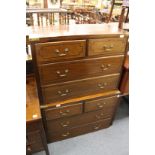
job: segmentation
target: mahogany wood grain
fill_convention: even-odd
[[[88,101],[85,102],[84,107],[84,111],[87,112],[101,109],[105,109],[105,110],[109,108],[112,108],[116,106],[118,101],[118,97],[114,96],[115,97],[111,97],[96,99]]]
[[[103,119],[112,117],[114,111],[114,107],[109,108],[105,109],[104,109],[92,112],[87,113],[83,113],[83,114],[71,117],[58,119],[57,120],[47,121],[47,132],[59,132],[76,127],[86,124],[95,122],[100,120]]]
[[[27,149],[27,154],[29,154],[37,152],[44,150],[45,150],[46,154],[47,155],[49,155],[49,153],[46,139],[45,134],[45,133],[42,122],[41,117],[39,101],[37,93],[37,90],[34,76],[29,76],[31,77],[27,77],[26,82],[26,129],[27,143],[28,143],[26,147]]]
[[[109,127],[111,123],[111,118],[107,118],[109,119],[104,119],[97,122],[82,126],[68,130],[60,132],[52,133],[52,132],[48,134],[48,142],[54,142],[60,140],[61,140],[72,137],[87,133],[97,131],[97,130]]]
[[[45,109],[46,120],[50,120],[59,118],[71,116],[79,114],[81,114],[83,110],[83,108],[82,101],[81,103],[71,104],[67,106],[63,106],[55,108],[50,108],[46,110]]]
[[[37,96],[37,91],[36,82],[34,76],[30,77],[29,76],[26,80],[26,121],[29,122],[36,120],[41,119],[40,107],[39,103],[38,94]],[[34,116],[35,114],[35,118]]]
[[[31,43],[55,41],[69,40],[78,39],[76,38],[81,39],[104,38],[108,37],[115,38],[120,38],[120,35],[124,35],[124,38],[128,37],[128,32],[125,31],[118,28],[118,23],[110,23],[106,24],[85,24],[67,25],[54,25],[46,27],[37,26],[33,27],[27,27],[27,35],[29,36],[29,40]]]
[[[86,56],[85,55],[85,48],[86,41],[84,40],[74,40],[72,41],[68,41],[54,42],[40,43],[36,44],[36,53],[37,61],[39,64],[44,63],[48,63],[54,61],[60,61],[72,58],[77,58]]]
[[[101,76],[109,74],[119,73],[120,72],[122,68],[122,64],[124,59],[124,56],[122,55],[119,56],[107,57],[91,58],[71,61],[55,63],[52,63],[39,66],[39,70],[40,78],[41,85],[63,82],[81,79],[91,77],[97,76]]]
[[[88,48],[88,55],[106,55],[104,56],[110,55],[123,54],[125,53],[126,43],[126,39],[122,38],[106,38],[102,39],[89,39]]]
[[[53,102],[50,103],[45,105],[41,105],[40,107],[43,111],[43,109],[47,109],[53,107],[57,107],[57,105],[61,106],[71,104],[77,102],[85,101],[101,97],[106,97],[111,96],[113,95],[118,96],[120,95],[120,91],[118,90],[111,90],[109,91],[104,92],[88,95],[87,95],[80,97],[76,97],[72,99],[67,99],[63,101],[59,101]]]
[[[114,74],[110,75],[91,78],[80,80],[76,80],[69,82],[46,86],[42,87],[43,96],[44,104],[48,104],[52,102],[58,101],[62,101],[71,98],[79,97],[83,96],[88,95],[105,92],[110,90],[114,90],[117,89],[119,81],[120,75],[121,74]]]

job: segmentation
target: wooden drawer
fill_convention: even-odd
[[[78,127],[79,128],[75,128],[61,132],[53,133],[52,132],[48,134],[48,141],[51,142],[52,142],[65,139],[76,136],[87,133],[99,130],[105,128],[109,127],[111,123],[111,118],[107,119],[105,119],[94,123]]]
[[[48,104],[52,102],[58,101],[62,101],[64,100],[87,95],[91,95],[97,93],[102,93],[109,90],[113,90],[117,89],[119,80],[120,74],[115,74],[111,75],[92,78],[80,80],[69,82],[59,84],[55,85],[45,86],[47,87],[42,87],[43,96],[44,104]]]
[[[114,107],[112,107],[110,108],[105,109],[107,110],[103,109],[105,110],[100,110],[93,112],[86,113],[72,117],[59,119],[50,121],[47,121],[47,128],[48,132],[57,132],[64,131],[64,130],[80,126],[86,124],[98,121],[102,119],[108,118],[112,118],[114,110]]]
[[[50,108],[46,110],[45,111],[46,120],[50,120],[64,117],[69,116],[80,114],[82,113],[83,109],[83,103],[76,103],[78,104],[73,104],[68,106],[64,106],[57,108]]]
[[[96,76],[100,76],[109,74],[118,73],[121,71],[122,65],[124,58],[123,54],[122,56],[107,57],[95,58],[91,59],[79,60],[64,62],[50,64],[46,64],[39,67],[40,80],[42,85],[48,84],[51,83],[63,82],[68,81],[80,79]]]
[[[38,43],[34,46],[36,46],[36,58],[38,63],[47,63],[52,61],[67,60],[65,59],[75,58],[84,57],[85,55],[85,48],[86,41],[84,40],[74,40],[72,41],[66,41],[52,42],[42,43]]]
[[[27,136],[27,144],[31,150],[31,152],[37,152],[43,150],[44,148],[42,141],[41,134],[39,130],[38,131],[32,132],[30,132],[26,134]]]
[[[126,39],[122,38],[105,38],[103,39],[91,39],[89,40],[88,51],[88,55],[108,55],[123,54],[125,53],[126,43]]]
[[[118,100],[118,99],[115,95],[115,97],[102,98],[94,100],[86,101],[84,105],[84,111],[87,112],[101,109],[105,109],[105,110],[109,108],[113,108],[116,107]]]

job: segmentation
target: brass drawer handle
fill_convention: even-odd
[[[64,137],[66,137],[70,135],[70,133],[68,132],[61,135]]]
[[[60,111],[60,114],[63,116],[65,116],[69,114],[70,112],[70,110],[66,110],[65,112]]]
[[[104,102],[105,103],[100,104],[102,103],[98,103],[97,106],[99,108],[103,108],[106,103]]]
[[[62,91],[58,91],[58,93],[60,96],[64,96],[68,95],[69,91],[67,88],[64,92],[64,94]]]
[[[100,127],[101,126],[94,126],[94,130],[98,130]]]
[[[64,122],[60,123],[62,127],[68,127],[70,123],[68,120],[67,122],[63,123]]]
[[[113,45],[109,45],[108,47],[108,45],[104,45],[103,48],[105,51],[111,51],[113,47]]]
[[[107,65],[102,64],[101,67],[102,71],[108,70],[111,66],[111,64],[107,64]]]
[[[59,70],[55,72],[60,76],[58,77],[66,77],[69,70],[67,69],[65,69],[64,74],[61,74],[61,72]]]
[[[59,49],[56,49],[55,52],[56,52],[58,56],[63,57],[61,56],[66,56],[68,51],[70,50],[67,48],[65,48],[64,51],[64,53],[60,53]]]
[[[104,89],[105,87],[106,85],[107,87],[107,83],[106,82],[102,84],[98,84],[98,86],[100,89]]]
[[[32,150],[29,144],[27,147],[27,151],[31,152]]]
[[[101,119],[103,115],[103,113],[102,113],[98,115],[96,115],[97,120],[98,119]]]

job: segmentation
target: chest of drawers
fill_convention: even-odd
[[[117,96],[120,92],[118,88],[122,71],[122,66],[124,61],[124,57],[126,53],[126,46],[128,38],[128,34],[118,29],[114,30],[108,26],[100,25],[78,25],[72,27],[56,29],[56,35],[52,34],[48,28],[48,34],[44,29],[44,37],[41,37],[43,32],[42,30],[39,38],[32,39],[32,54],[34,62],[35,73],[37,81],[37,85],[43,120],[48,142],[52,142],[65,139],[71,137],[109,127],[112,123],[118,104],[119,100]],[[85,27],[86,32],[79,29]],[[79,33],[77,36],[76,29]]]

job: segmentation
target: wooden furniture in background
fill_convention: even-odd
[[[129,16],[128,18],[129,12],[129,3],[124,3],[122,7],[121,14],[119,20],[119,28],[122,29],[123,29],[123,24],[125,21],[125,23],[129,22]],[[127,9],[126,18],[125,16],[125,12]]]
[[[27,77],[26,82],[26,154],[29,155],[33,153],[38,152],[44,150],[45,150],[46,154],[47,155],[49,155],[48,147],[47,145],[45,133],[42,122],[42,117],[41,117],[39,101],[37,94],[37,90],[35,80],[36,79],[32,76],[33,77]]]
[[[45,28],[39,27],[33,27],[32,31],[29,31],[29,37],[31,44],[32,54],[35,70],[35,76],[37,80],[37,85],[43,120],[48,142],[52,142],[60,140],[105,128],[109,127],[113,121],[118,104],[118,94],[120,94],[118,88],[120,81],[124,57],[126,54],[126,46],[128,38],[128,33],[122,30],[119,30],[117,24],[110,23],[110,24],[67,25],[53,26]]]
[[[59,8],[61,9],[51,9],[45,8],[47,9],[26,9],[26,16],[27,20],[26,22],[28,26],[36,26],[36,25],[40,26],[44,26],[53,25],[55,24],[56,14],[58,14],[57,18],[59,19],[59,24],[69,24],[69,16],[67,10],[63,9]],[[34,20],[34,15],[36,15],[36,20]]]
[[[124,95],[129,95],[129,55],[126,55],[125,61],[123,67],[123,72],[120,85],[120,90],[123,96]]]
[[[109,23],[111,20],[113,11],[115,6],[121,6],[123,4],[123,0],[111,0],[111,4],[112,2],[110,12],[108,20]]]

